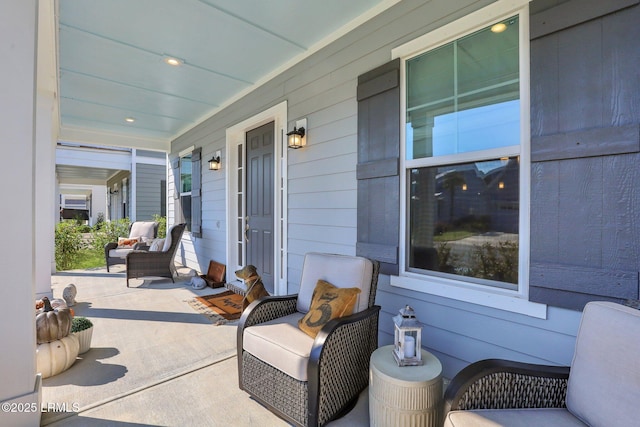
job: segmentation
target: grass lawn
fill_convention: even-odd
[[[473,232],[464,230],[458,230],[454,231],[448,231],[434,237],[434,241],[439,242],[443,242],[460,240],[478,234]]]
[[[77,260],[72,268],[73,269],[89,269],[97,267],[103,267],[106,265],[105,260],[104,249],[84,249],[79,252]]]

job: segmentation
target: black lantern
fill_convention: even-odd
[[[218,151],[208,162],[209,164],[209,170],[214,170],[216,171],[221,169],[221,159]]]
[[[296,128],[294,125],[294,129],[290,132],[287,133],[288,147],[295,149],[302,148],[304,145],[305,127]]]

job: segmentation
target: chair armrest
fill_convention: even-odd
[[[297,299],[297,295],[277,296],[270,296],[261,298],[252,302],[243,312],[237,326],[237,348],[236,346],[238,369],[239,387],[243,390],[242,378],[243,362],[243,337],[244,329],[253,325],[262,323],[294,313],[296,310]]]
[[[128,260],[140,258],[141,259],[159,257],[166,253],[160,252],[150,252],[146,250],[142,250],[134,249],[128,253],[126,257]]]
[[[471,364],[459,372],[450,383],[445,393],[445,414],[452,410],[524,408],[561,408],[566,407],[566,392],[570,368],[565,366],[552,366],[532,364],[496,359],[488,359]]]
[[[378,345],[378,322],[380,306],[375,305],[365,310],[345,317],[332,320],[323,327],[316,337],[311,351],[308,368],[309,414],[316,413],[315,408],[319,408],[318,413],[319,420],[310,420],[309,425],[322,425],[330,420],[330,415],[322,416],[331,413],[336,408],[345,408],[368,385],[370,357]]]
[[[109,253],[112,249],[116,249],[118,245],[114,242],[110,242],[106,244],[105,243],[104,251],[105,257],[105,261],[108,269],[109,263]]]
[[[147,243],[140,242],[138,243],[137,243],[133,246],[133,250],[148,251],[149,251],[150,245],[145,244]]]

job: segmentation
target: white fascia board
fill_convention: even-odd
[[[127,152],[121,152],[104,150],[84,149],[80,149],[65,147],[58,147],[56,150],[56,165],[100,168],[118,170],[131,170],[131,153]]]
[[[98,145],[141,149],[170,152],[170,140],[161,138],[148,138],[123,134],[104,132],[99,132],[80,128],[68,127],[61,127],[59,134],[59,140],[73,142],[83,144]]]

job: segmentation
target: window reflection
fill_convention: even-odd
[[[519,161],[518,156],[488,161],[409,169],[409,222],[408,265],[411,269],[428,270],[441,273],[516,284],[518,280],[519,177]]]

